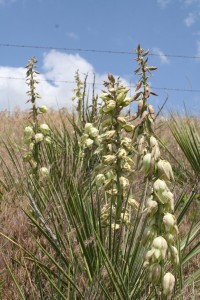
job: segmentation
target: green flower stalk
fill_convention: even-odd
[[[41,174],[40,170],[44,170],[46,168],[41,166],[42,163],[40,157],[40,151],[42,143],[51,144],[51,139],[50,137],[51,131],[48,125],[44,123],[45,124],[39,124],[39,115],[47,112],[48,110],[46,106],[44,105],[37,107],[37,100],[41,98],[39,94],[36,91],[36,87],[39,82],[37,79],[38,71],[36,71],[36,65],[37,61],[35,56],[28,61],[27,67],[26,78],[27,76],[26,82],[29,87],[27,94],[29,98],[27,102],[30,102],[32,106],[31,109],[32,124],[28,126],[24,129],[24,140],[28,148],[28,152],[24,156],[25,161],[29,161],[31,168],[31,173],[35,174],[38,180]]]
[[[113,224],[112,228],[119,229],[123,221],[127,225],[129,224],[130,214],[129,210],[126,206],[126,201],[130,207],[130,205],[127,200],[130,187],[130,178],[133,172],[134,161],[133,160],[134,151],[131,138],[134,128],[127,118],[122,115],[124,108],[128,106],[133,99],[127,97],[128,89],[121,84],[119,80],[116,81],[112,74],[108,74],[108,81],[104,82],[106,89],[100,97],[102,100],[102,106],[100,110],[102,121],[99,130],[95,128],[94,124],[88,123],[85,126],[82,138],[82,143],[83,147],[88,148],[96,147],[95,153],[101,154],[102,160],[100,166],[97,166],[95,173],[95,179],[97,186],[102,186],[102,189],[107,193],[108,203],[102,208],[101,217],[105,226],[109,224],[110,210],[112,205],[112,220]],[[132,208],[137,209],[136,200]]]
[[[165,297],[171,297],[173,290],[175,280],[173,275],[169,272],[164,275],[165,271],[164,266],[167,261],[174,265],[179,264],[179,257],[176,245],[178,237],[178,229],[176,223],[176,219],[174,215],[174,197],[168,186],[174,179],[172,168],[169,162],[160,158],[161,155],[158,142],[154,135],[153,127],[155,115],[153,106],[148,104],[147,99],[152,95],[157,95],[149,89],[148,78],[157,67],[147,66],[147,60],[148,51],[144,51],[139,45],[137,49],[137,60],[139,68],[134,72],[141,76],[138,82],[136,90],[137,90],[134,100],[138,102],[137,118],[140,120],[134,131],[134,138],[136,142],[136,147],[138,152],[137,163],[138,169],[142,169],[145,176],[152,185],[146,201],[146,206],[144,210],[148,215],[149,220],[149,224],[144,236],[143,243],[149,246],[149,250],[146,254],[144,265],[147,268],[148,278],[151,283],[158,288],[159,292]]]

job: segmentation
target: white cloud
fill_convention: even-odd
[[[74,40],[78,40],[79,38],[79,37],[76,33],[72,32],[67,32],[66,35],[67,37]]]
[[[157,3],[163,8],[164,8],[172,1],[170,0],[157,0]]]
[[[96,82],[101,83],[106,79],[106,74],[100,74],[96,72],[92,64],[77,54],[68,54],[53,50],[47,53],[46,54],[45,52],[42,67],[42,72],[39,76],[40,83],[38,86],[38,91],[42,97],[42,99],[38,100],[38,104],[44,104],[49,107],[60,108],[65,107],[69,108],[72,104],[71,98],[73,94],[72,89],[75,88],[74,79],[75,72],[79,69],[80,74],[84,74],[89,73],[88,82],[93,82],[93,73],[96,73]],[[10,109],[11,111],[16,105],[23,109],[27,109],[28,105],[26,104],[27,98],[26,92],[28,88],[24,80],[16,79],[4,79],[1,77],[15,77],[24,78],[26,70],[24,68],[2,67],[0,65],[0,110]],[[96,92],[100,92],[103,86],[97,85],[97,89]],[[127,84],[126,80],[122,78],[123,82]],[[62,82],[60,81],[68,81],[68,83]],[[91,88],[92,84],[87,86]]]
[[[161,61],[161,63],[165,64],[169,64],[170,61],[169,60],[159,48],[155,48],[154,47],[153,52],[158,55]]]
[[[192,26],[196,21],[199,15],[198,14],[194,12],[195,13],[189,13],[188,15],[184,20],[184,22],[188,28],[189,27]]]

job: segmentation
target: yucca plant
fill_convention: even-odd
[[[23,168],[23,190],[31,206],[31,210],[25,212],[32,227],[31,232],[36,248],[34,252],[14,241],[15,245],[24,251],[24,256],[29,266],[29,279],[32,287],[31,294],[32,299],[180,299],[184,299],[184,289],[188,288],[188,293],[192,293],[190,286],[198,280],[200,273],[197,269],[187,277],[184,272],[184,267],[200,253],[198,238],[200,225],[199,220],[194,218],[188,231],[181,233],[181,224],[186,216],[190,207],[198,196],[198,185],[190,186],[191,193],[181,190],[175,200],[174,191],[175,183],[171,164],[162,158],[162,146],[154,132],[155,115],[153,106],[148,103],[149,96],[155,95],[148,83],[148,78],[156,68],[147,64],[148,52],[139,46],[136,50],[138,67],[135,72],[140,76],[136,89],[136,95],[132,98],[127,97],[128,89],[110,73],[101,96],[101,105],[97,108],[97,99],[93,96],[91,105],[85,101],[86,81],[82,82],[78,73],[76,75],[77,87],[75,91],[77,99],[77,115],[68,118],[70,124],[68,128],[63,118],[61,130],[49,125],[41,128],[38,112],[45,113],[37,107],[33,77],[31,81],[32,116],[32,122],[25,128],[25,140],[28,147],[28,156]],[[24,288],[20,285],[10,266],[6,263],[17,289],[20,299],[28,299]],[[5,143],[11,160],[18,174],[22,174],[16,161],[15,149]],[[4,185],[9,180],[16,180],[4,161]],[[130,117],[126,109],[132,101],[137,101],[138,107],[136,112]],[[35,60],[30,60],[29,67],[28,78],[34,72]],[[32,163],[33,158],[37,164]],[[45,173],[40,169],[45,168]],[[44,142],[48,138],[50,142]],[[7,237],[10,241],[13,237]]]

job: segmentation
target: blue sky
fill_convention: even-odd
[[[36,45],[57,47],[107,50],[132,52],[139,42],[143,48],[147,48],[158,56],[149,56],[150,65],[157,65],[159,69],[150,80],[153,87],[200,90],[199,78],[200,72],[200,59],[189,59],[160,56],[158,54],[165,54],[195,56],[200,56],[200,0],[126,0],[122,1],[116,0],[75,0],[71,1],[65,0],[0,0],[0,44]],[[73,81],[75,71],[79,68],[81,73],[91,72],[89,80],[93,79],[91,73],[96,72],[97,81],[100,82],[105,78],[107,71],[122,77],[125,82],[134,84],[137,79],[132,71],[136,68],[135,55],[127,55],[41,49],[27,48],[4,47],[0,46],[0,77],[18,77],[23,78],[25,73],[23,68],[29,58],[34,55],[39,59],[38,65],[42,80],[39,90],[42,96],[41,103],[55,107],[70,106],[71,90],[74,84],[66,84],[52,81],[60,80]],[[182,92],[167,90],[155,90],[160,96],[151,100],[156,106],[161,105],[167,96],[169,97],[166,109],[172,109],[180,112],[184,111],[184,102],[190,112],[200,114],[200,92]],[[24,109],[26,98],[26,87],[23,80],[11,80],[0,78],[0,110],[12,109],[17,105]]]

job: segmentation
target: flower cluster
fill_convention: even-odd
[[[30,98],[29,98],[27,102],[31,102],[32,106],[31,111],[33,121],[32,125],[25,127],[24,132],[24,141],[28,148],[27,152],[24,156],[24,160],[29,162],[32,168],[32,172],[36,174],[38,170],[40,178],[44,178],[48,176],[49,172],[48,168],[40,166],[39,151],[40,147],[42,143],[51,144],[52,142],[50,135],[51,135],[51,131],[48,125],[44,123],[39,125],[38,119],[38,115],[42,114],[47,113],[48,110],[46,106],[44,105],[37,107],[36,102],[37,99],[41,97],[39,95],[36,91],[36,84],[38,84],[38,80],[36,79],[36,75],[39,74],[37,71],[35,71],[37,61],[34,56],[32,59],[30,59],[26,67],[28,72],[26,73],[27,79],[26,81],[29,87],[29,91],[27,93]]]
[[[146,254],[144,266],[148,268],[148,278],[151,283],[159,286],[160,284],[163,295],[170,296],[173,290],[175,279],[173,275],[169,272],[164,275],[164,263],[167,261],[171,261],[171,263],[177,265],[179,262],[179,256],[176,244],[178,236],[178,228],[176,224],[176,219],[174,215],[174,197],[168,186],[174,178],[172,168],[168,161],[161,159],[159,144],[153,132],[153,125],[155,116],[153,106],[148,104],[147,100],[150,95],[157,95],[151,91],[147,81],[148,79],[147,73],[151,75],[151,71],[155,70],[157,67],[148,67],[146,56],[149,51],[145,51],[138,45],[137,54],[137,60],[139,67],[136,71],[141,77],[137,85],[137,90],[141,90],[135,94],[134,98],[138,103],[138,110],[136,116],[139,120],[139,124],[135,135],[137,154],[137,168],[142,170],[147,180],[151,182],[152,186],[147,196],[145,210],[148,216],[148,226],[145,230],[143,239],[143,243],[149,246],[149,250]]]
[[[116,224],[112,223],[112,228],[116,229],[120,228],[120,223],[122,222],[127,225],[130,223],[130,212],[132,208],[136,209],[138,205],[137,201],[129,197],[130,181],[129,179],[133,172],[134,163],[133,158],[134,151],[132,143],[131,134],[133,133],[134,127],[130,122],[128,117],[122,115],[122,110],[131,103],[132,99],[126,96],[129,90],[118,81],[116,81],[112,74],[108,74],[108,81],[103,82],[108,91],[103,91],[101,96],[102,102],[100,113],[103,118],[98,131],[92,124],[86,124],[82,140],[83,146],[89,148],[96,144],[95,153],[99,154],[100,152],[102,159],[101,164],[96,167],[95,172],[95,181],[97,186],[101,187],[107,193],[108,202],[103,207],[101,213],[102,224],[109,225],[111,215],[112,220],[116,220]],[[124,204],[128,201],[128,205]]]
[[[38,128],[38,132],[36,132],[34,131],[34,127],[29,125],[30,126],[25,127],[24,132],[24,141],[27,146],[28,146],[28,150],[26,154],[24,156],[24,160],[30,162],[31,165],[33,169],[36,169],[38,164],[38,162],[34,159],[36,147],[40,145],[42,143],[51,144],[52,142],[50,135],[51,131],[48,125],[46,124],[40,124]],[[43,177],[47,177],[44,175],[47,175],[47,171],[44,171],[44,169],[48,169],[43,167],[41,170],[40,170]]]

